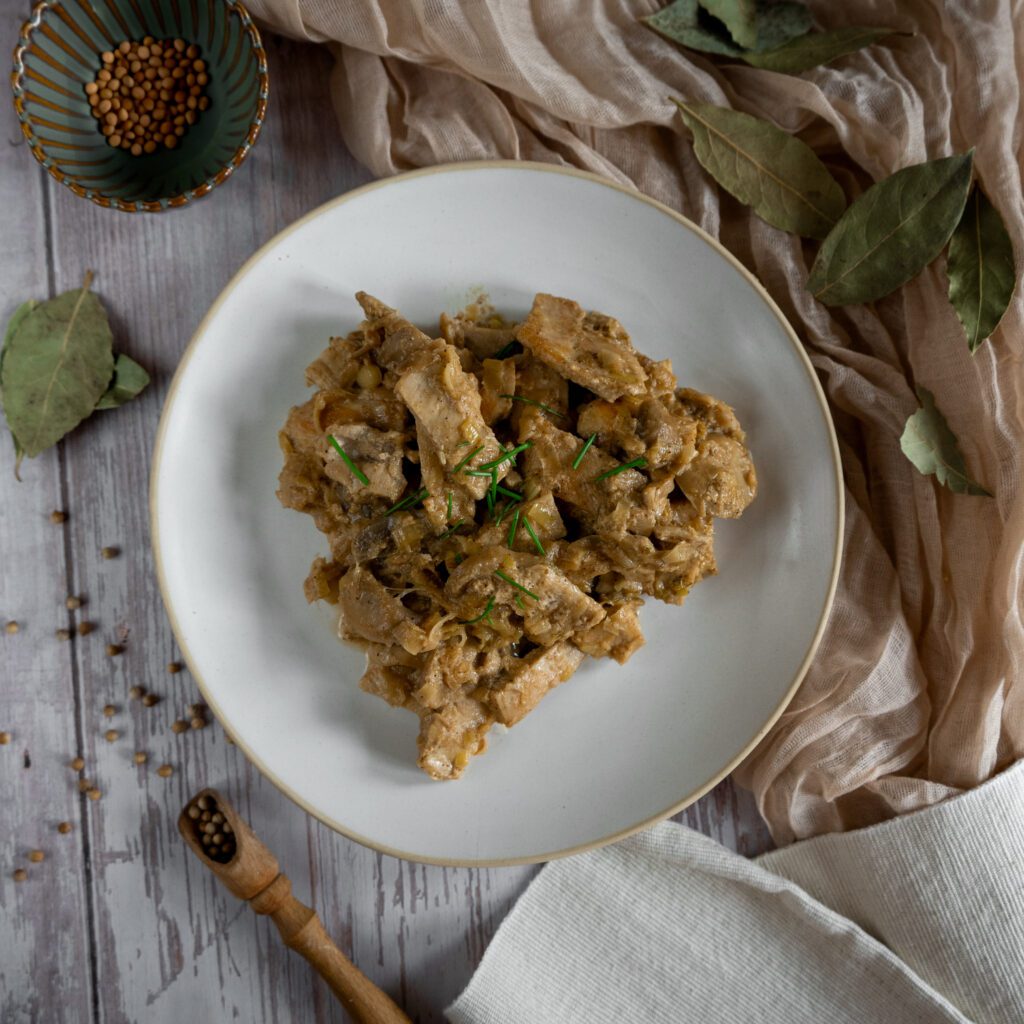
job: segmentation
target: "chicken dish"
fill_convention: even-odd
[[[538,293],[525,321],[509,323],[485,308],[441,316],[437,338],[428,335],[372,295],[356,295],[366,318],[354,333],[333,339],[306,372],[314,396],[292,410],[279,436],[285,459],[277,495],[285,506],[309,514],[328,541],[329,557],[316,558],[305,584],[306,597],[337,605],[339,636],[362,646],[368,658],[361,688],[419,716],[418,764],[433,779],[458,779],[494,725],[515,726],[555,687],[569,679],[587,656],[625,663],[644,642],[636,613],[646,596],[681,605],[692,586],[715,571],[712,520],[739,516],[756,494],[756,476],[743,431],[730,407],[705,393],[678,386],[669,361],[653,361],[635,349],[621,323],[567,299]]]

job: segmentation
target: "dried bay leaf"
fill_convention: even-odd
[[[92,412],[113,377],[112,335],[102,303],[89,290],[92,275],[88,275],[82,287],[36,305],[24,314],[6,342],[0,380],[5,416],[13,434],[26,454],[33,457],[59,440]]]
[[[136,397],[148,385],[150,378],[145,369],[125,354],[117,354],[114,364],[114,377],[94,408],[100,410],[117,408]]]
[[[759,52],[775,50],[793,40],[803,36],[809,32],[812,24],[809,10],[803,3],[783,1],[767,4],[758,4],[757,25],[757,40],[754,49]],[[745,60],[747,55],[743,54]]]
[[[726,108],[675,100],[687,125],[693,134],[695,154],[702,165],[720,185],[773,226],[808,237],[824,238],[842,214],[846,204],[843,190],[808,146],[766,121]]]
[[[964,458],[959,449],[957,440],[940,411],[936,407],[933,394],[923,387],[918,387],[916,392],[922,407],[908,418],[900,442],[902,451],[913,465],[924,475],[935,475],[938,481],[952,491],[957,493],[991,497],[992,493],[968,477]]]
[[[757,44],[757,6],[755,0],[700,0],[701,7],[724,24],[733,40],[740,46],[747,49],[754,48]]]
[[[796,74],[825,64],[869,45],[886,36],[900,33],[888,28],[850,26],[825,32],[804,34],[774,49],[742,53],[743,60],[752,66],[762,69],[792,74]]]
[[[675,2],[643,20],[650,27],[668,39],[688,48],[703,52],[743,59],[744,51],[732,41],[721,22],[708,16],[699,6],[698,0],[675,0]],[[811,24],[809,11],[804,4],[787,0],[771,3],[762,1],[757,4],[757,49],[766,50],[778,47],[789,40],[809,31]]]
[[[708,53],[738,57],[742,51],[725,35],[701,24],[698,17],[699,11],[697,0],[675,0],[675,2],[652,15],[643,19],[644,23],[668,39],[688,48]]]
[[[1009,235],[999,214],[979,187],[975,185],[950,241],[947,268],[950,300],[964,328],[970,350],[974,352],[994,331],[1010,302],[1016,283],[1013,248]]]
[[[806,288],[827,306],[870,302],[894,291],[930,263],[947,243],[960,218],[970,186],[974,150],[966,153],[907,167],[871,187],[850,205],[823,243],[812,266]]]
[[[8,322],[3,341],[3,346],[0,350],[0,380],[2,380],[2,371],[4,356],[10,340],[27,315],[38,305],[38,301],[30,299],[23,303],[14,312]],[[15,476],[19,479],[20,466],[25,453],[12,429],[11,435],[16,457],[15,468]],[[2,396],[2,389],[0,389],[0,396]]]

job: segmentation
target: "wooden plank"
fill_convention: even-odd
[[[41,672],[63,680],[59,701],[24,699],[18,707],[51,763],[60,764],[79,729],[104,798],[87,804],[86,847],[49,904],[22,908],[22,923],[0,934],[0,997],[9,986],[19,1013],[50,996],[23,974],[45,943],[38,937],[58,905],[79,916],[61,919],[59,962],[78,965],[60,973],[79,987],[62,991],[59,1010],[36,1019],[93,1020],[93,997],[83,963],[96,965],[96,1021],[172,1020],[339,1021],[346,1019],[323,985],[281,945],[273,928],[224,893],[184,850],[173,821],[188,795],[206,783],[222,787],[281,861],[299,897],[315,905],[329,930],[362,968],[422,1021],[441,1021],[443,1008],[463,987],[501,920],[538,868],[475,870],[434,868],[397,861],[351,843],[308,818],[259,776],[217,726],[176,736],[169,727],[199,695],[187,674],[167,675],[165,665],[177,656],[156,586],[149,546],[146,493],[149,461],[159,410],[179,355],[203,313],[240,264],[265,240],[314,206],[367,179],[339,141],[327,91],[330,57],[320,49],[268,38],[273,94],[267,126],[249,161],[228,184],[194,207],[157,217],[124,215],[98,209],[54,185],[49,186],[56,288],[74,287],[88,267],[111,311],[119,346],[150,369],[154,384],[137,402],[89,421],[65,443],[69,558],[38,521],[26,557],[0,576],[0,603],[19,598],[34,619],[55,600],[44,585],[50,559],[57,577],[86,592],[97,632],[74,646],[73,678],[69,647],[51,647],[55,664]],[[764,842],[751,801],[724,784],[681,819],[729,844],[754,852]],[[7,835],[22,836],[42,789],[22,792],[0,814],[0,850]],[[37,193],[18,188],[26,230],[43,239],[39,172],[30,165]],[[23,507],[0,488],[0,547],[6,559]],[[53,459],[48,487],[31,492],[34,504],[58,501],[61,467]],[[163,698],[151,709],[126,698],[137,683]],[[36,690],[25,666],[14,676],[28,699]],[[45,261],[18,282],[19,295],[45,272]],[[131,762],[134,750],[146,750],[150,762],[140,769]],[[107,544],[122,548],[119,558],[103,559],[99,550]],[[155,774],[164,761],[176,769],[169,780]],[[107,656],[106,643],[124,643],[124,654]],[[75,678],[81,682],[77,715],[72,713]],[[112,720],[100,714],[107,702],[119,707]],[[0,749],[0,765],[9,764],[12,747]],[[111,744],[102,735],[112,727],[121,735]],[[8,901],[13,883],[0,887],[0,898]],[[23,266],[7,256],[3,269]],[[96,907],[90,927],[87,899]]]
[[[6,427],[0,427],[0,625],[15,620],[21,627],[13,636],[0,627],[0,730],[11,733],[11,743],[0,747],[0,917],[0,1021],[11,1022],[43,1020],[92,1021],[88,893],[85,868],[87,832],[81,827],[86,806],[66,763],[76,755],[75,700],[70,643],[56,641],[55,630],[68,627],[65,527],[50,523],[50,512],[63,507],[60,453],[54,449],[23,465],[23,484],[14,481],[14,453]],[[19,130],[11,102],[0,103],[0,197],[6,244],[0,256],[0,317],[4,326],[13,309],[27,298],[47,299],[51,288],[47,248],[44,173],[29,153]],[[9,24],[26,9],[12,0],[1,0],[0,12]],[[47,855],[42,864],[28,863],[26,853],[37,847]],[[75,831],[65,837],[55,830],[59,821],[71,821]],[[16,884],[11,874],[19,866],[29,871],[28,881]]]

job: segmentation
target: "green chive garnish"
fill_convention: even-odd
[[[521,598],[519,594],[515,595],[515,602],[519,608],[525,610],[525,607]]]
[[[471,444],[471,441],[467,440],[464,440],[457,445],[457,447],[465,447]]]
[[[586,441],[580,451],[572,462],[572,469],[577,470],[583,458],[596,439],[597,434],[592,434]]]
[[[449,491],[447,494],[447,509],[446,520],[450,521],[452,515],[453,509],[453,494]]]
[[[351,472],[362,485],[368,485],[369,481],[365,474],[357,467],[333,435],[329,434],[327,436],[329,442],[335,449],[347,466]]]
[[[492,358],[500,360],[504,359],[513,354],[513,350],[518,343],[515,339],[501,348]]]
[[[476,469],[468,469],[464,471],[464,475],[475,477],[482,477],[492,479],[493,477],[493,472]]]
[[[473,619],[469,620],[460,620],[462,624],[468,625],[477,623],[485,620],[490,622],[489,615],[493,608],[495,603],[493,597],[491,597],[482,613]]]
[[[517,493],[501,485],[497,486],[497,492],[505,496],[510,498],[514,501],[523,501],[523,495]]]
[[[472,451],[454,467],[453,472],[458,473],[465,466],[478,454],[483,450],[484,446],[480,445]]]
[[[539,601],[539,597],[528,589],[517,582],[505,574],[500,570],[495,570],[494,575],[524,593],[535,601]]]
[[[523,524],[533,542],[542,556],[546,555],[545,549],[535,531],[526,516],[522,516],[522,520]]]
[[[551,414],[561,418],[565,418],[565,414],[548,406],[545,404],[536,400],[525,397],[508,394],[500,394],[499,397],[521,402],[527,404],[534,405]]]
[[[466,520],[461,519],[448,528],[445,532],[440,535],[438,539],[446,539],[455,533]]]
[[[496,469],[492,469],[492,473],[491,484],[488,492],[489,506],[492,514],[497,497],[498,477]]]
[[[520,519],[521,509],[517,508],[510,527],[507,540],[507,544],[509,548],[513,547],[515,537]]]
[[[616,475],[632,468],[644,468],[647,464],[645,457],[640,457],[608,470],[596,477],[594,482],[597,482]]]
[[[507,513],[515,506],[515,502],[509,501],[505,506],[495,520],[495,525],[500,526],[502,521]]]
[[[456,566],[460,565],[465,559],[465,555],[461,552],[457,552],[454,560]]]
[[[490,470],[495,469],[506,461],[511,460],[514,462],[518,454],[532,446],[532,441],[527,441],[505,452],[498,458],[484,464],[479,465],[477,468],[481,470]]]
[[[384,513],[385,518],[398,511],[407,510],[419,504],[429,496],[429,492],[425,489],[421,490],[402,499]]]

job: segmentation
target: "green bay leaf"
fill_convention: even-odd
[[[897,34],[893,29],[885,28],[852,26],[824,32],[805,34],[773,49],[742,54],[743,59],[752,66],[763,69],[792,74],[796,74],[824,64],[867,46],[888,35]]]
[[[940,411],[936,407],[933,394],[923,387],[917,387],[917,394],[922,406],[908,418],[900,442],[902,451],[913,465],[924,475],[935,475],[938,481],[952,491],[958,493],[991,497],[992,493],[968,477],[964,458],[959,448],[957,439]]]
[[[842,189],[811,149],[802,142],[764,120],[726,108],[674,100],[693,135],[695,153],[699,161],[720,185],[773,226],[808,237],[823,239],[842,214],[846,204]]]
[[[749,49],[757,46],[757,6],[755,0],[700,0],[701,7],[724,24],[733,40],[741,47]]]
[[[146,370],[125,354],[117,354],[114,364],[114,377],[96,404],[95,409],[102,410],[120,407],[137,396],[149,384],[150,378]]]
[[[970,186],[973,150],[967,153],[910,166],[873,185],[852,203],[823,243],[812,266],[806,288],[827,306],[869,302],[891,293],[930,263],[944,247],[960,218]]]
[[[92,412],[113,376],[112,335],[105,312],[98,298],[88,290],[90,281],[88,276],[83,287],[38,304],[24,316],[7,342],[0,377],[5,416],[13,434],[28,456],[33,457],[59,440]]]
[[[675,2],[652,15],[643,19],[644,23],[666,38],[690,49],[726,56],[739,56],[742,52],[727,36],[701,24],[698,16],[699,12],[697,0],[675,0]]]
[[[969,348],[973,352],[992,334],[1009,304],[1016,285],[1013,247],[1008,233],[998,212],[979,187],[975,185],[950,241],[947,268],[950,300],[964,328]]]

